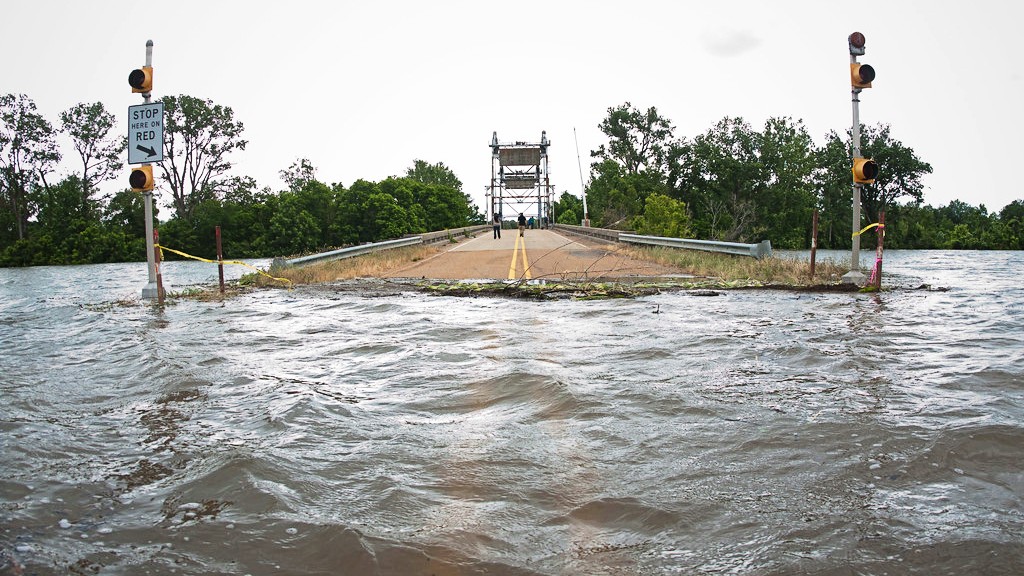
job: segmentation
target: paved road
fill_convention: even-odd
[[[613,244],[561,234],[550,230],[527,230],[521,239],[517,230],[502,230],[502,237],[495,240],[490,232],[461,242],[442,253],[388,274],[393,277],[444,279],[526,279],[581,280],[607,278],[647,277],[681,273],[681,271],[646,262],[629,259],[615,253]]]

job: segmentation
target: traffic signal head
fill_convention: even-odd
[[[877,163],[870,159],[862,158],[854,158],[852,170],[854,182],[860,184],[870,184],[874,182],[878,175],[878,167]]]
[[[153,73],[153,69],[150,65],[131,71],[128,81],[132,89],[132,93],[139,93],[146,94],[152,92]]]
[[[872,66],[866,64],[852,63],[850,64],[851,74],[851,85],[855,88],[871,88],[871,83],[875,77],[875,72]]]
[[[129,180],[133,191],[137,192],[152,191],[155,186],[155,181],[153,175],[153,169],[152,165],[141,165],[133,168],[131,172]]]
[[[848,38],[850,54],[855,56],[864,55],[865,53],[865,45],[866,41],[864,35],[859,32],[853,32]]]

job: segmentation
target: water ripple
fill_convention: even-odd
[[[636,300],[545,303],[427,296],[406,291],[378,299],[323,287],[252,292],[220,303],[181,301],[161,309],[133,301],[146,276],[136,265],[0,270],[0,395],[5,400],[0,425],[0,525],[0,573],[71,573],[294,574],[563,574],[1016,573],[1024,564],[1021,526],[1024,395],[1024,292],[1018,280],[1024,261],[1019,253],[893,253],[885,266],[901,289],[877,295],[730,291],[713,300],[672,293]],[[175,262],[180,285],[210,277],[209,270]],[[923,284],[949,290],[910,290]]]

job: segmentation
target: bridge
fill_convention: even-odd
[[[494,238],[491,226],[481,225],[409,236],[403,238],[349,247],[290,259],[276,258],[271,268],[300,266],[353,257],[383,250],[432,243],[457,241],[457,245],[426,260],[416,262],[382,276],[392,278],[423,278],[453,280],[533,280],[537,279],[582,280],[645,278],[664,276],[689,276],[684,271],[645,260],[633,259],[615,247],[624,244],[633,244],[715,252],[758,258],[769,256],[773,253],[769,241],[753,244],[645,236],[615,230],[558,224],[549,229],[529,229],[520,237],[517,229],[503,229],[501,238]]]
[[[617,253],[612,243],[553,230],[527,229],[521,238],[516,229],[503,229],[501,239],[494,239],[490,230],[462,241],[450,249],[427,259],[388,273],[387,277],[469,280],[475,279],[506,280],[570,280],[623,279],[631,277],[647,277],[682,274],[682,271],[645,261],[634,260]]]

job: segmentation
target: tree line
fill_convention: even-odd
[[[588,211],[592,226],[633,229],[644,234],[746,242],[770,240],[775,248],[804,249],[811,247],[813,212],[819,212],[818,247],[844,249],[852,245],[851,135],[828,132],[822,145],[816,145],[801,121],[786,117],[768,119],[760,130],[740,118],[727,117],[694,138],[676,137],[671,122],[659,114],[654,106],[642,111],[628,103],[610,108],[599,127],[609,141],[592,152],[591,179],[586,188]],[[930,249],[1024,249],[1024,201],[1016,200],[995,213],[957,200],[939,208],[924,204],[922,177],[933,169],[911,149],[893,136],[890,125],[861,126],[862,156],[875,159],[881,168],[876,181],[861,188],[863,225],[877,222],[881,210],[886,212],[885,246],[893,248]],[[556,222],[579,223],[584,214],[581,200],[564,193],[556,205]],[[874,233],[862,238],[862,245],[874,246]]]
[[[292,255],[484,222],[456,175],[445,164],[415,160],[402,176],[393,176],[379,182],[358,180],[349,186],[319,182],[310,161],[301,158],[280,173],[287,186],[283,190],[259,189],[252,178],[231,175],[231,154],[245,151],[244,126],[230,108],[185,95],[163,97],[165,158],[155,170],[161,190],[168,193],[172,216],[163,219],[156,205],[161,244],[201,257],[215,258],[215,226],[221,226],[224,253],[232,258]],[[80,104],[60,115],[60,128],[54,128],[26,95],[0,95],[0,266],[101,263],[145,259],[145,223],[142,196],[128,188],[106,196],[99,192],[102,183],[124,176],[125,136],[113,133],[114,118],[101,103]],[[80,160],[80,170],[54,183],[52,176],[61,158],[56,138],[59,132],[69,137]]]
[[[676,137],[674,126],[653,107],[641,111],[628,102],[611,108],[598,126],[608,140],[593,152],[586,196],[592,226],[631,229],[643,234],[750,242],[769,239],[776,248],[809,248],[813,211],[820,212],[818,247],[843,249],[851,247],[850,134],[831,133],[817,146],[800,120],[771,118],[758,130],[741,118],[725,118],[694,138]],[[485,220],[454,173],[444,164],[416,160],[404,174],[376,182],[358,180],[349,186],[319,182],[310,161],[301,158],[281,172],[286,189],[258,188],[253,178],[232,175],[231,156],[245,152],[244,127],[230,108],[191,96],[163,96],[165,156],[156,173],[173,213],[159,224],[162,244],[199,256],[214,257],[214,226],[222,226],[225,255],[234,258],[288,255],[479,223]],[[50,124],[27,95],[0,95],[0,265],[81,264],[145,259],[145,227],[141,195],[126,189],[104,196],[100,185],[124,175],[125,136],[113,133],[114,117],[101,103],[79,104],[60,114],[57,128]],[[865,224],[877,221],[879,211],[887,211],[886,246],[896,248],[1024,249],[1024,202],[1018,199],[995,213],[957,200],[938,208],[923,204],[923,178],[932,168],[892,134],[888,124],[862,127],[862,153],[882,166],[879,178],[861,191]],[[584,216],[582,199],[564,192],[554,207],[556,222],[578,224]],[[56,139],[60,133],[72,141],[77,169],[56,182],[53,175],[62,159]],[[873,236],[862,240],[862,246],[872,246]]]

